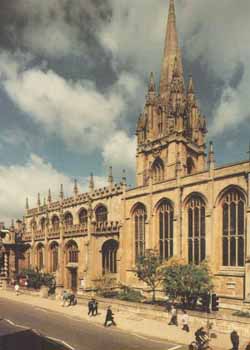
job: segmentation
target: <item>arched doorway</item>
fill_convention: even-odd
[[[68,287],[72,289],[73,290],[77,290],[78,284],[78,272],[77,274],[78,268],[78,261],[79,251],[77,243],[72,240],[67,243],[66,248],[66,266],[68,270]]]
[[[117,259],[118,243],[116,240],[112,239],[111,239],[103,243],[102,250],[102,269],[103,275],[106,274],[113,274],[117,273]]]

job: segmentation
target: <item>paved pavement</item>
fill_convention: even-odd
[[[71,307],[62,307],[60,301],[41,298],[24,294],[17,296],[11,291],[0,291],[0,317],[4,311],[6,316],[13,317],[18,322],[22,322],[29,321],[29,326],[34,324],[39,329],[44,332],[49,332],[52,336],[61,338],[74,345],[77,350],[85,349],[102,349],[106,346],[113,350],[130,350],[134,348],[140,349],[141,348],[155,350],[163,350],[171,348],[183,350],[194,338],[195,329],[191,329],[190,333],[182,332],[181,327],[169,326],[166,321],[146,318],[138,314],[116,310],[115,319],[118,326],[115,328],[104,328],[103,324],[105,317],[105,310],[99,305],[100,314],[94,318],[87,315],[87,305],[78,305]],[[227,349],[231,348],[230,338],[228,334],[219,334],[217,338],[213,340],[211,344],[214,350]],[[124,343],[115,343],[110,348],[109,342],[112,337],[115,339],[124,340]],[[85,346],[82,336],[86,339],[90,338],[87,348]],[[4,309],[3,305],[8,305],[8,309]],[[107,335],[111,336],[106,341]],[[19,305],[15,309],[14,305]],[[23,302],[26,304],[24,308]],[[139,339],[142,343],[138,343]],[[40,321],[45,320],[45,323]]]
[[[23,295],[16,296],[13,292],[0,291],[0,317],[10,320],[16,324],[37,330],[45,335],[65,342],[77,350],[98,350],[102,349],[123,350],[143,349],[148,350],[186,350],[185,346],[180,345],[175,342],[168,341],[157,336],[149,337],[149,333],[144,335],[140,334],[139,329],[131,327],[123,328],[122,325],[124,321],[118,313],[115,317],[119,327],[109,327],[105,328],[103,324],[105,316],[105,310],[100,310],[100,314],[95,317],[91,317],[87,316],[87,307],[80,305],[72,307],[62,307],[59,301],[44,299]],[[141,320],[137,318],[130,321],[134,324]]]

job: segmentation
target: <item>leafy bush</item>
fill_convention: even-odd
[[[20,278],[27,278],[28,286],[30,288],[36,289],[40,289],[42,285],[43,285],[49,288],[49,292],[50,294],[54,293],[55,289],[55,279],[53,275],[48,273],[42,273],[38,271],[31,269],[23,269],[17,276],[18,280]]]
[[[126,287],[120,292],[119,293],[117,297],[120,300],[135,302],[141,302],[143,298],[143,297],[140,292],[141,291],[138,291],[128,287]]]

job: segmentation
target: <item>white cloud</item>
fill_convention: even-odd
[[[41,201],[43,204],[43,197],[47,198],[48,188],[50,188],[52,192],[52,197],[54,201],[59,199],[60,184],[63,184],[65,196],[73,194],[73,179],[58,171],[51,165],[35,154],[31,154],[30,159],[23,165],[0,166],[0,193],[1,191],[0,203],[1,221],[5,221],[8,225],[12,218],[21,218],[24,214],[25,204],[25,200],[28,196],[30,207],[37,207],[37,193],[41,193]],[[88,178],[79,179],[78,185],[80,191],[86,191],[88,187]],[[99,177],[95,177],[95,183],[96,187],[103,187],[106,183],[106,179]]]
[[[107,165],[112,164],[115,169],[120,170],[124,168],[130,170],[134,170],[135,166],[136,152],[136,137],[130,138],[124,131],[119,131],[110,138],[109,142],[105,145],[102,153],[104,161]]]

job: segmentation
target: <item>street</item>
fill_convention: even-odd
[[[76,350],[98,350],[102,349],[121,350],[131,350],[135,349],[152,350],[184,349],[185,347],[180,346],[157,339],[151,339],[139,335],[127,333],[119,329],[110,327],[105,328],[98,324],[94,324],[78,318],[60,314],[56,312],[28,305],[20,302],[12,301],[8,299],[0,298],[0,317],[10,320],[15,323],[30,328],[35,329],[45,335],[51,337],[64,341]],[[119,324],[119,319],[116,320]]]

